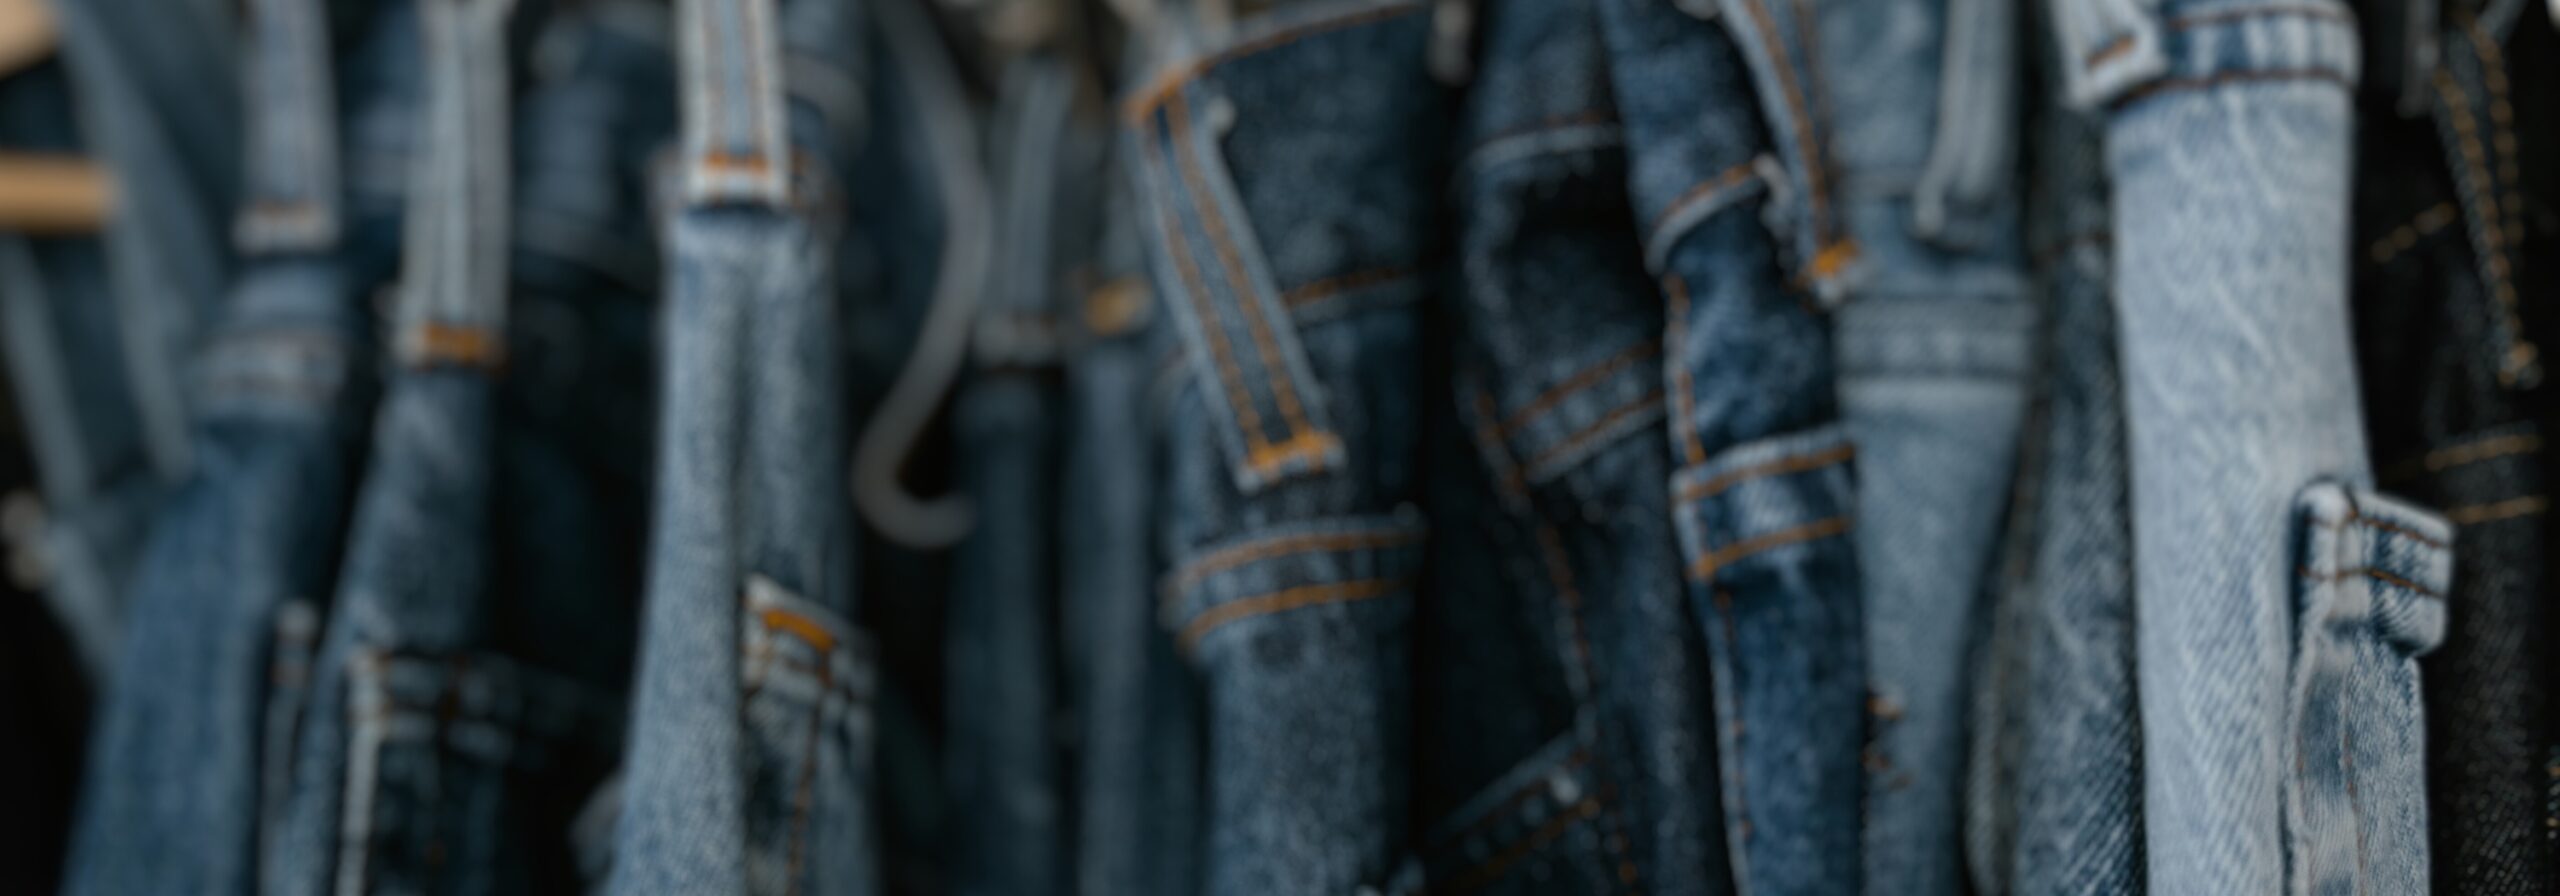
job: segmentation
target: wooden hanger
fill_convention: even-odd
[[[0,75],[17,72],[49,56],[54,50],[57,40],[57,25],[51,8],[46,0],[0,0]]]
[[[94,233],[104,224],[111,202],[111,185],[102,167],[79,156],[0,151],[0,230],[49,235]]]

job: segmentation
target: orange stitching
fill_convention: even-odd
[[[2538,452],[2542,446],[2542,439],[2536,434],[2524,433],[2488,437],[2432,451],[2422,457],[2392,464],[2384,478],[2405,479],[2420,471],[2436,472],[2499,457]]]
[[[1749,480],[1812,470],[1845,462],[1854,457],[1855,449],[1853,444],[1843,444],[1818,452],[1791,456],[1741,469],[1729,471],[1683,489],[1678,498],[1683,501],[1703,500]]]
[[[1559,457],[1583,448],[1587,442],[1599,437],[1611,427],[1629,417],[1658,407],[1664,394],[1657,389],[1615,409],[1563,441],[1543,451],[1523,466],[1528,469],[1537,469]]]
[[[1811,216],[1817,234],[1829,235],[1827,186],[1818,147],[1813,140],[1812,124],[1801,86],[1797,83],[1793,66],[1763,0],[1749,0],[1748,7],[1770,53],[1782,88],[1781,93],[1794,113],[1791,123],[1795,132],[1799,160],[1806,170]],[[1813,27],[1809,20],[1802,23],[1803,27]]]
[[[2316,584],[2326,585],[2337,583],[2356,578],[2369,578],[2406,589],[2427,597],[2442,599],[2443,595],[2433,589],[2393,573],[2380,569],[2368,567],[2355,567],[2338,570],[2335,574],[2323,574],[2309,567],[2298,567],[2296,573]]]
[[[1489,455],[1488,463],[1502,468],[1494,471],[1500,479],[1504,495],[1515,505],[1525,505],[1527,498],[1524,474],[1516,461],[1512,460],[1502,441],[1492,428],[1496,412],[1490,394],[1480,387],[1475,387],[1473,393],[1477,422],[1474,428],[1481,451]],[[1527,515],[1528,511],[1521,507],[1521,514]]]
[[[1435,851],[1461,841],[1482,828],[1497,821],[1506,813],[1531,797],[1548,790],[1549,779],[1540,777],[1517,788],[1494,807],[1481,814],[1473,821],[1449,834],[1433,838],[1424,850]],[[1550,773],[1578,768],[1590,759],[1587,749],[1577,748],[1562,761],[1551,768]]]
[[[2470,525],[2541,513],[2547,509],[2547,500],[2542,496],[2526,496],[2484,504],[2469,505],[2448,510],[2444,514],[2449,521],[2459,525]]]
[[[1739,874],[1747,860],[1747,845],[1753,832],[1744,787],[1746,776],[1742,774],[1742,749],[1746,731],[1742,687],[1729,687],[1722,696],[1733,706],[1727,733],[1733,750],[1719,749],[1719,759],[1726,792],[1731,797],[1733,814],[1741,821],[1731,832],[1733,857]],[[1731,593],[1723,589],[1715,589],[1712,601],[1724,631],[1728,652],[1738,647],[1740,642]]]
[[[697,165],[700,170],[711,173],[729,173],[753,176],[767,174],[771,168],[771,162],[761,151],[746,153],[735,153],[720,149],[713,149],[698,160]]]
[[[781,607],[768,607],[759,612],[759,619],[769,629],[783,632],[798,638],[822,653],[833,650],[838,640],[834,633],[825,625],[806,616]]]
[[[1186,624],[1180,633],[1179,640],[1184,650],[1193,650],[1201,638],[1218,627],[1243,619],[1312,606],[1365,601],[1392,594],[1406,587],[1406,582],[1399,579],[1371,579],[1350,582],[1295,587],[1228,602],[1206,609]]]
[[[1845,515],[1831,517],[1801,526],[1756,537],[1729,545],[1702,556],[1690,569],[1691,578],[1711,582],[1722,567],[1762,552],[1785,546],[1839,534],[1849,529],[1851,520]]]
[[[488,328],[479,326],[460,326],[429,321],[420,323],[408,333],[406,358],[412,366],[448,364],[471,367],[497,367],[503,359],[503,341]]]
[[[818,746],[825,719],[825,701],[817,700],[810,703],[808,732],[804,739],[802,760],[798,784],[795,789],[786,894],[800,893],[801,872],[805,864],[808,828],[814,801],[813,794]],[[832,668],[830,663],[819,668],[819,683],[822,695],[832,689]],[[768,622],[775,611],[767,610]]]
[[[2504,331],[2515,340],[2500,370],[2501,382],[2512,384],[2520,368],[2531,363],[2537,352],[2531,343],[2525,341],[2518,316],[2516,292],[2507,266],[2506,239],[2495,185],[2489,182],[2488,166],[2470,110],[2447,70],[2439,69],[2434,82],[2440,98],[2452,116],[2465,164],[2463,171],[2476,192],[2486,197],[2493,206],[2482,219],[2482,238],[2488,245],[2482,254],[2490,275],[2492,292]]]
[[[1586,798],[1567,811],[1551,819],[1517,843],[1484,861],[1461,872],[1447,887],[1445,892],[1460,893],[1475,890],[1501,879],[1501,875],[1522,858],[1557,838],[1574,823],[1595,818],[1601,810],[1600,800],[1595,796]]]
[[[2508,93],[2508,82],[2503,69],[2503,57],[2495,42],[2489,39],[2484,24],[2475,18],[2466,30],[2479,55],[2489,93],[2492,130],[2491,146],[2498,156],[2498,174],[2504,188],[2496,197],[2499,206],[2504,209],[2508,228],[2521,235],[2525,230],[2513,192],[2521,183],[2516,161],[2517,146],[2513,131],[2513,115]]]
[[[1593,386],[1600,380],[1632,363],[1659,354],[1661,347],[1658,343],[1642,342],[1621,351],[1576,373],[1542,394],[1500,424],[1499,431],[1506,436],[1513,434],[1575,393]]]
[[[1231,356],[1232,349],[1205,296],[1207,288],[1191,254],[1189,239],[1178,208],[1168,195],[1162,203],[1169,254],[1173,256],[1187,288],[1186,294],[1198,317],[1222,386],[1241,421],[1246,444],[1248,466],[1253,466],[1255,452],[1268,446],[1268,440],[1262,431],[1258,415],[1241,386],[1241,375]],[[1153,163],[1159,171],[1172,167],[1164,157],[1164,151],[1152,134],[1142,139]],[[1176,139],[1169,132],[1164,139]]]
[[[1174,573],[1165,586],[1168,596],[1186,591],[1199,581],[1217,572],[1255,562],[1293,554],[1323,551],[1344,551],[1363,548],[1390,548],[1416,543],[1421,539],[1421,533],[1413,530],[1374,530],[1334,533],[1316,533],[1275,537],[1221,549],[1203,556]]]
[[[2228,71],[2204,77],[2162,79],[2128,92],[2115,101],[2114,108],[2121,111],[2141,100],[2165,94],[2203,89],[2233,83],[2324,81],[2352,91],[2353,86],[2346,78],[2333,70],[2312,68]]]
[[[2449,546],[2441,540],[2391,521],[2358,513],[2347,521],[2347,525],[2358,525],[2395,534],[2430,548],[2443,549]],[[2322,527],[2336,532],[2339,527]]]
[[[2290,5],[2248,9],[2207,11],[2170,19],[2165,26],[2172,31],[2186,30],[2207,25],[2261,18],[2296,16],[2353,25],[2354,19],[2341,11],[2319,6],[2303,5]]]
[[[1420,4],[1397,4],[1355,12],[1333,19],[1310,22],[1272,32],[1170,70],[1152,79],[1123,103],[1123,114],[1133,123],[1137,123],[1189,81],[1227,62],[1317,35],[1421,11]]]
[[[1364,287],[1409,277],[1414,273],[1410,267],[1393,266],[1358,271],[1309,283],[1284,292],[1280,298],[1283,304],[1295,307]]]
[[[2084,57],[2083,66],[2096,66],[2131,50],[2135,44],[2135,38],[2130,34],[2123,34],[2101,46]]]
[[[1200,171],[1199,149],[1187,138],[1192,132],[1188,100],[1178,95],[1168,109],[1169,125],[1173,134],[1183,137],[1176,149],[1187,185],[1193,190],[1200,215],[1236,299],[1236,310],[1244,319],[1290,432],[1289,444],[1297,443],[1303,435],[1322,432],[1308,422],[1295,394],[1292,372],[1283,364],[1273,335],[1256,306],[1257,295],[1240,260],[1233,236],[1228,232],[1224,214],[1217,206],[1216,198],[1204,185],[1206,178]],[[1315,463],[1321,469],[1320,448]]]
[[[1706,462],[1703,447],[1693,425],[1695,414],[1692,375],[1684,360],[1675,360],[1672,365],[1675,371],[1676,403],[1680,418],[1672,423],[1684,451],[1688,465],[1695,466]],[[1689,321],[1690,298],[1684,279],[1675,274],[1666,277],[1666,288],[1671,300],[1671,322],[1667,332],[1671,339],[1684,341]]]
[[[1756,171],[1755,160],[1737,164],[1691,187],[1675,198],[1654,216],[1647,228],[1648,235],[1658,232],[1668,220],[1678,212],[1700,200],[1724,190],[1752,177]]]
[[[2415,246],[2419,239],[2433,235],[2456,218],[2459,210],[2454,203],[2447,201],[2421,211],[2410,220],[2373,242],[2368,252],[2376,264],[2388,262]]]

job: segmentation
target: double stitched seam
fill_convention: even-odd
[[[1540,452],[1525,464],[1525,468],[1531,470],[1542,469],[1557,459],[1587,448],[1593,442],[1609,436],[1611,430],[1627,419],[1659,408],[1663,398],[1663,390],[1655,389],[1605,414],[1600,418],[1557,444]]]
[[[1498,431],[1505,436],[1514,435],[1555,408],[1568,398],[1594,386],[1610,375],[1636,362],[1659,355],[1661,347],[1657,342],[1645,341],[1629,347],[1577,372],[1533,400],[1530,404],[1515,412],[1500,424]]]
[[[2339,526],[2320,526],[2321,531],[2352,534],[2351,530],[2356,527],[2369,528],[2393,534],[2427,547],[2441,550],[2448,547],[2445,542],[2418,531],[2384,519],[2359,514],[2351,517]]]
[[[1294,308],[1366,287],[1409,278],[1415,273],[1411,268],[1400,266],[1388,266],[1356,271],[1348,274],[1321,279],[1283,292],[1279,298],[1283,304]]]
[[[2488,35],[2484,24],[2475,19],[2465,31],[2476,49],[2488,90],[2490,119],[2492,127],[2491,146],[2497,158],[2499,188],[2496,195],[2509,231],[2522,239],[2525,228],[2520,210],[2522,203],[2516,195],[2522,184],[2516,159],[2518,147],[2514,132],[2512,110],[2502,54],[2496,42]]]
[[[1711,582],[1721,568],[1759,553],[1785,546],[1840,534],[1849,530],[1850,520],[1845,514],[1826,518],[1792,528],[1746,539],[1709,552],[1692,565],[1689,575],[1698,580]]]
[[[1698,466],[1706,461],[1700,437],[1694,428],[1695,413],[1692,374],[1684,357],[1675,355],[1671,363],[1674,373],[1675,404],[1679,419],[1672,423],[1683,450],[1688,466]],[[1665,277],[1665,287],[1670,299],[1668,338],[1684,345],[1690,321],[1691,299],[1684,279],[1675,274]]]
[[[2482,504],[2467,505],[2446,510],[2443,515],[2451,522],[2458,525],[2471,525],[2542,513],[2548,507],[2545,496],[2533,495]]]
[[[1548,789],[1548,778],[1540,777],[1517,788],[1499,803],[1456,831],[1435,838],[1424,848],[1427,853],[1462,843],[1468,837],[1501,819],[1503,815]],[[1573,770],[1588,762],[1590,755],[1587,748],[1577,748],[1549,770],[1549,774]]]
[[[1490,462],[1502,467],[1494,472],[1500,477],[1513,510],[1532,524],[1540,561],[1565,611],[1574,672],[1568,683],[1578,704],[1589,705],[1597,676],[1590,650],[1583,602],[1559,534],[1552,524],[1531,507],[1521,466],[1512,459],[1495,429],[1496,409],[1490,394],[1478,387],[1472,396],[1476,410],[1478,439]],[[1615,836],[1609,842],[1609,852],[1617,860],[1619,880],[1631,887],[1641,875],[1624,849],[1626,824],[1622,815],[1611,802],[1600,802]],[[1594,769],[1606,780],[1605,769]],[[1587,739],[1586,748],[1597,746]],[[1597,794],[1586,802],[1600,799]]]
[[[2445,69],[2439,69],[2434,81],[2440,100],[2451,116],[2464,164],[2461,171],[2473,191],[2491,206],[2485,213],[2475,215],[2479,220],[2484,243],[2482,255],[2502,330],[2516,342],[2500,366],[2501,381],[2513,382],[2519,364],[2532,358],[2533,350],[2524,340],[2518,313],[2518,300],[2508,263],[2507,238],[2500,194],[2490,175],[2489,165],[2466,94]]]
[[[1376,578],[1339,583],[1294,587],[1229,601],[1206,609],[1186,623],[1178,636],[1185,651],[1195,649],[1199,640],[1212,631],[1231,622],[1306,607],[1367,601],[1403,590],[1409,583],[1401,578]]]
[[[2385,479],[2406,479],[2420,472],[2439,472],[2477,462],[2508,456],[2538,452],[2542,446],[2542,439],[2537,434],[2509,434],[2488,437],[2432,451],[2421,458],[2390,464]]]
[[[1495,855],[1461,872],[1442,892],[1463,893],[1475,890],[1497,881],[1517,862],[1561,836],[1575,824],[1596,818],[1605,808],[1596,795],[1584,799]]]
[[[2084,66],[2094,67],[2132,50],[2135,45],[2135,38],[2130,34],[2124,34],[2110,40],[2085,56],[2083,62]]]
[[[1153,80],[1126,101],[1122,111],[1133,122],[1140,121],[1190,81],[1211,70],[1238,59],[1290,44],[1309,37],[1419,12],[1424,8],[1418,4],[1398,3],[1281,29],[1240,43],[1169,71]]]
[[[1746,728],[1742,688],[1726,687],[1723,695],[1732,708],[1727,734],[1734,748],[1728,754],[1720,753],[1719,761],[1724,768],[1725,793],[1731,802],[1729,813],[1735,822],[1731,834],[1736,847],[1733,856],[1737,878],[1748,874],[1748,857],[1746,847],[1754,835],[1744,788],[1745,776],[1742,772],[1742,754]],[[1730,592],[1720,588],[1713,591],[1713,602],[1729,651],[1739,649],[1738,623]]]
[[[2141,101],[2163,95],[2200,90],[2228,84],[2249,83],[2327,82],[2351,91],[2353,85],[2346,77],[2333,69],[2321,68],[2287,68],[2276,69],[2226,71],[2203,77],[2160,79],[2128,92],[2116,101],[2115,108],[2120,111]]]
[[[1704,500],[1751,480],[1818,469],[1846,462],[1855,456],[1854,445],[1842,444],[1825,450],[1792,456],[1720,474],[1683,489],[1678,498],[1682,501]]]
[[[2352,26],[2355,20],[2346,13],[2328,7],[2304,5],[2287,5],[2259,8],[2201,12],[2171,19],[2163,26],[2170,31],[2183,31],[2211,25],[2266,18],[2294,17],[2335,22]],[[2111,40],[2085,56],[2084,65],[2095,66],[2130,51],[2136,43],[2133,35],[2125,34]]]
[[[1752,160],[1734,165],[1691,187],[1672,200],[1654,216],[1647,229],[1648,234],[1658,233],[1666,223],[1677,214],[1695,204],[1724,195],[1726,190],[1740,186],[1756,175],[1758,158]]]
[[[1815,142],[1815,130],[1802,85],[1797,81],[1793,55],[1780,37],[1764,0],[1746,0],[1746,5],[1770,55],[1781,86],[1781,94],[1793,114],[1791,120],[1799,163],[1804,166],[1808,187],[1809,212],[1818,240],[1827,244],[1833,236],[1828,213],[1828,189],[1823,148]],[[1827,245],[1819,249],[1810,266],[1815,277],[1824,276],[1845,260],[1845,256],[1833,254],[1849,245],[1844,241],[1838,245]],[[1815,27],[1809,16],[1805,16],[1802,1],[1798,0],[1799,26],[1806,29]]]
[[[1169,598],[1185,591],[1216,573],[1255,562],[1307,553],[1400,547],[1420,542],[1421,533],[1411,530],[1371,530],[1333,533],[1298,534],[1273,537],[1213,551],[1177,570],[1163,588]]]
[[[777,660],[816,677],[818,698],[809,701],[807,730],[795,779],[787,863],[786,893],[798,894],[805,862],[808,830],[813,813],[817,755],[825,720],[828,695],[836,693],[832,655],[839,640],[826,624],[784,607],[767,607],[756,612],[757,620],[770,632],[798,640],[812,648],[820,657],[813,668],[791,662],[771,647],[754,653],[768,667]],[[744,696],[752,698],[756,690],[750,687]]]
[[[1186,295],[1196,314],[1220,382],[1236,415],[1240,418],[1248,463],[1269,445],[1261,429],[1259,417],[1241,384],[1241,374],[1232,357],[1232,349],[1206,297],[1207,286],[1197,267],[1178,203],[1171,198],[1171,185],[1167,185],[1161,211],[1168,250],[1184,280]],[[1153,137],[1144,140],[1155,167],[1165,174],[1174,174],[1161,146]],[[1165,133],[1165,140],[1176,139],[1169,129]]]
[[[2420,212],[2411,219],[2372,243],[2368,253],[2375,264],[2387,263],[2415,246],[2420,239],[2433,235],[2458,218],[2459,208],[2452,202],[2447,200]]]
[[[1279,446],[1264,445],[1276,453],[1248,452],[1248,466],[1262,468],[1303,452],[1314,469],[1323,468],[1323,452],[1318,447],[1327,436],[1308,422],[1296,394],[1292,371],[1284,363],[1269,325],[1257,304],[1259,296],[1254,290],[1215,198],[1207,189],[1200,169],[1199,148],[1185,138],[1175,148],[1186,182],[1234,296],[1236,311],[1243,317],[1287,426],[1289,435]],[[1189,136],[1191,132],[1188,97],[1177,93],[1168,107],[1169,123],[1175,135]]]
[[[2367,578],[2403,588],[2426,597],[2442,599],[2443,595],[2438,591],[2402,576],[2382,569],[2367,567],[2349,567],[2329,574],[2307,567],[2297,569],[2298,574],[2315,584],[2328,585],[2360,578]]]

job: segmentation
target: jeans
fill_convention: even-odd
[[[321,4],[307,0],[274,0],[252,10],[249,122],[258,152],[284,155],[252,170],[236,235],[247,260],[195,376],[191,476],[161,513],[131,587],[128,628],[92,750],[66,890],[75,893],[246,893],[252,887],[266,790],[280,787],[281,770],[262,766],[274,720],[298,713],[301,670],[292,660],[311,628],[309,602],[326,590],[369,391],[365,379],[372,357],[364,300],[385,277],[385,223],[376,216],[345,214],[335,161],[345,151],[337,124],[344,109],[410,104],[400,77],[363,82],[341,98],[313,88],[312,71],[328,72],[333,53]],[[402,33],[406,19],[382,14],[364,27]]]
[[[1988,895],[2072,892],[2131,894],[2143,892],[2142,746],[2136,680],[2132,546],[2123,390],[2117,355],[2117,309],[2111,285],[2110,210],[2098,118],[2062,105],[2049,42],[2037,40],[2041,87],[2030,117],[2031,199],[2026,226],[2042,320],[2037,405],[2028,430],[2007,562],[2014,571],[1999,586],[1977,682],[1965,833],[1974,891]]]
[[[2056,6],[2076,102],[2108,105],[2105,143],[2115,202],[2116,272],[2132,490],[2149,887],[2198,894],[2326,891],[2347,884],[2379,892],[2415,892],[2428,879],[2414,659],[2442,628],[2442,593],[2444,524],[2372,493],[2346,313],[2348,158],[2358,43],[2351,21],[2334,3],[2143,9],[2067,1]]]
[[[2354,311],[2368,437],[2381,484],[2445,510],[2456,544],[2445,642],[2421,661],[2426,722],[2427,818],[2435,892],[2548,895],[2560,887],[2560,856],[2551,837],[2548,765],[2560,751],[2560,718],[2552,701],[2553,671],[2544,658],[2555,617],[2547,607],[2546,460],[2541,450],[2548,403],[2527,390],[2544,371],[2538,352],[2552,332],[2523,310],[2523,298],[2550,280],[2551,229],[2523,213],[2539,195],[2517,169],[2560,134],[2549,115],[2523,99],[2560,82],[2549,56],[2556,49],[2536,10],[2507,2],[2434,30],[2368,20],[2368,43],[2378,54],[2412,36],[2439,49],[2437,68],[2370,85],[2359,114]],[[2420,100],[2409,115],[2394,99],[2413,95]]]
[[[1343,892],[1385,877],[1408,823],[1411,620],[1423,531],[1411,503],[1418,495],[1420,307],[1424,280],[1404,275],[1426,262],[1438,206],[1436,156],[1447,106],[1424,68],[1424,18],[1412,4],[1309,2],[1258,14],[1212,47],[1183,48],[1127,102],[1137,179],[1150,222],[1152,277],[1184,354],[1163,433],[1156,496],[1165,561],[1163,621],[1201,680],[1203,707],[1202,884],[1209,893]],[[1350,284],[1366,285],[1361,300],[1320,321],[1302,321],[1290,296],[1315,297]]]
[[[680,204],[670,230],[666,372],[658,443],[659,473],[630,747],[609,889],[614,892],[869,893],[878,885],[869,804],[871,671],[868,642],[854,629],[851,536],[845,505],[841,326],[827,234],[842,203],[840,147],[855,131],[810,89],[842,82],[838,73],[782,88],[786,48],[825,47],[835,65],[861,40],[855,7],[828,0],[702,0],[677,7],[683,111]]]

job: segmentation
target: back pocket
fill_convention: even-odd
[[[2291,892],[2424,892],[2428,883],[2423,714],[2417,658],[2441,643],[2446,627],[2444,596],[2451,577],[2450,525],[2439,516],[2392,498],[2322,482],[2301,493],[2296,502],[2296,622],[2287,725],[2293,759],[2285,799]]]

